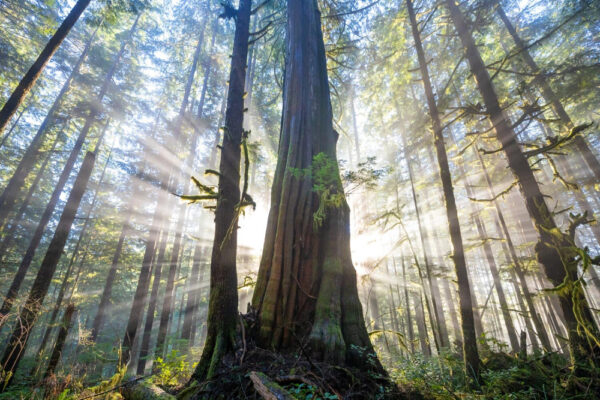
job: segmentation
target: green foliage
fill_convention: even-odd
[[[177,350],[172,350],[165,359],[158,357],[154,362],[154,367],[157,371],[152,378],[153,383],[159,386],[166,387],[170,387],[179,386],[187,382],[195,369],[198,362],[193,363],[189,361],[187,356],[182,354]]]
[[[308,179],[312,181],[312,189],[318,196],[318,207],[313,216],[313,225],[316,231],[322,226],[327,214],[328,209],[341,207],[345,201],[345,197],[340,178],[338,163],[335,159],[322,152],[320,152],[313,157],[311,167],[302,169],[298,168],[288,168],[289,173],[296,178]]]

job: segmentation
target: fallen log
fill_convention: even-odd
[[[249,376],[253,383],[254,387],[258,394],[262,396],[263,399],[268,400],[296,400],[296,398],[283,388],[279,385],[269,378],[263,373],[255,371],[252,371]]]

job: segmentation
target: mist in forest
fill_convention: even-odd
[[[0,399],[506,399],[596,399],[600,391],[600,194],[600,3],[590,0],[3,0],[0,5]]]

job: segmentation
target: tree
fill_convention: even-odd
[[[0,133],[3,132],[13,114],[15,113],[27,94],[40,76],[44,68],[70,31],[89,4],[91,0],[78,0],[73,7],[68,15],[47,44],[34,63],[27,72],[0,111]]]
[[[517,180],[529,214],[539,236],[539,241],[535,248],[537,259],[544,268],[547,276],[556,288],[563,288],[560,298],[560,304],[568,328],[569,344],[572,359],[579,368],[590,364],[594,365],[598,356],[598,346],[593,343],[593,337],[598,337],[598,330],[586,300],[583,295],[578,276],[578,265],[581,254],[571,238],[559,230],[537,182],[527,156],[520,148],[512,126],[500,105],[490,76],[478,50],[461,11],[453,0],[446,0],[445,3],[462,44],[473,75],[485,105],[488,117],[492,123],[497,139],[500,143],[505,154],[510,168]],[[577,225],[573,226],[573,233]]]
[[[210,276],[210,296],[207,323],[207,335],[202,355],[192,379],[199,380],[210,379],[216,372],[224,355],[234,350],[236,346],[238,312],[236,256],[237,252],[237,226],[239,214],[246,199],[239,189],[240,175],[241,148],[248,135],[243,129],[244,111],[244,94],[249,36],[249,29],[252,0],[240,0],[239,8],[228,10],[234,13],[235,31],[231,60],[223,140],[222,144],[217,193],[209,194],[218,201],[215,210],[215,229],[211,259]]]
[[[294,348],[302,338],[308,338],[311,356],[316,359],[364,366],[366,361],[363,357],[373,351],[365,326],[357,289],[356,275],[350,254],[349,213],[340,178],[336,155],[337,134],[332,125],[332,114],[325,52],[320,15],[316,1],[288,0],[287,7],[286,63],[283,98],[283,112],[277,165],[271,195],[271,208],[269,214],[262,258],[252,303],[258,314],[259,326],[258,341],[263,346],[276,349]]]
[[[447,216],[453,250],[452,258],[454,262],[459,291],[459,295],[464,358],[466,371],[477,378],[479,374],[480,361],[478,353],[470,285],[464,253],[462,238],[454,192],[439,114],[429,75],[427,65],[414,10],[411,0],[407,0],[407,6],[417,53],[421,75],[425,90],[430,116],[432,121],[437,159],[443,190]]]

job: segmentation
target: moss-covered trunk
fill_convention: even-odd
[[[315,0],[289,0],[287,4],[288,17],[286,46],[287,53],[282,122],[277,166],[271,196],[271,206],[262,258],[252,304],[258,313],[259,324],[258,341],[263,346],[281,350],[297,348],[300,342],[307,341],[311,357],[334,363],[356,363],[364,367],[364,357],[372,348],[365,326],[357,289],[356,274],[351,260],[350,245],[349,209],[344,196],[336,158],[336,144],[338,136],[332,126],[332,115],[325,53],[319,11]]]
[[[561,232],[555,223],[553,214],[548,207],[527,157],[518,144],[514,130],[500,104],[490,76],[469,30],[464,16],[454,0],[446,0],[445,3],[465,51],[470,68],[486,107],[489,118],[492,122],[496,136],[504,151],[509,166],[517,180],[529,214],[539,236],[539,240],[535,248],[537,259],[544,268],[545,274],[553,285],[560,290],[560,307],[564,315],[569,337],[569,344],[572,360],[580,366],[588,364],[597,365],[600,349],[597,342],[599,336],[597,327],[585,298],[578,274],[578,261],[582,254],[575,244],[573,238]]]
[[[210,294],[207,324],[207,337],[200,361],[193,375],[193,379],[202,380],[211,378],[219,367],[222,357],[235,349],[238,312],[237,279],[236,271],[237,239],[237,216],[241,205],[240,176],[241,144],[245,135],[243,127],[244,111],[244,94],[249,36],[249,27],[252,0],[240,0],[239,8],[235,12],[235,30],[227,99],[227,105],[219,174],[217,206],[215,212],[215,230],[211,260]]]

